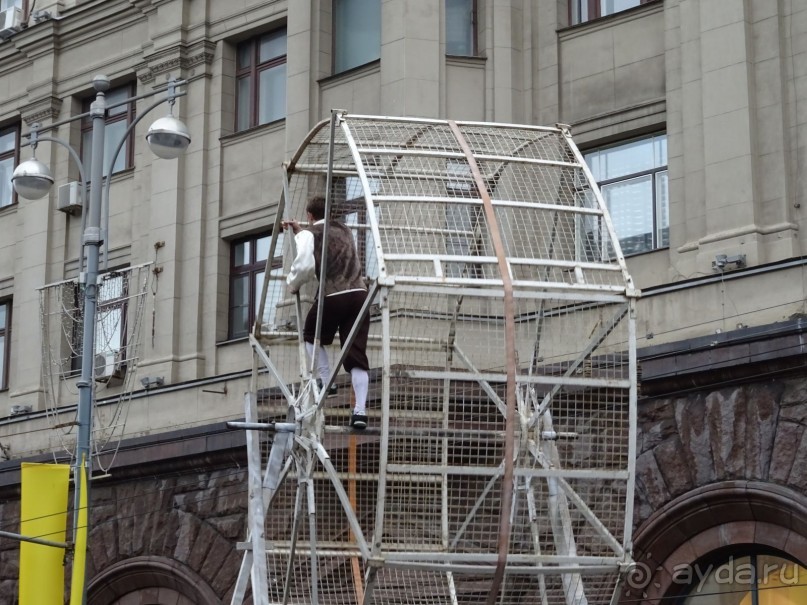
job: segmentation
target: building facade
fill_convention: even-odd
[[[54,123],[88,111],[94,75],[104,73],[113,83],[107,98],[122,100],[161,88],[173,77],[188,81],[173,113],[189,126],[192,144],[179,160],[157,160],[144,142],[150,119],[138,123],[111,169],[107,265],[115,270],[151,262],[134,391],[106,459],[110,472],[93,484],[90,603],[227,603],[240,565],[246,505],[243,434],[225,430],[223,422],[241,417],[251,369],[250,332],[281,188],[281,167],[313,126],[337,108],[353,113],[533,124],[569,124],[603,192],[636,285],[643,291],[637,320],[642,378],[635,517],[637,572],[627,580],[623,602],[657,602],[663,595],[697,605],[727,586],[754,593],[737,569],[750,570],[783,595],[807,561],[807,452],[804,353],[807,236],[801,231],[807,198],[807,7],[794,0],[328,0],[202,2],[198,0],[19,0],[2,3],[7,27],[0,32],[0,462],[0,530],[18,532],[20,460],[63,459],[75,410],[67,378],[54,389],[42,350],[40,287],[78,277],[83,214],[60,211],[58,190],[35,202],[16,197],[10,186],[11,171],[31,153],[24,143],[33,123]],[[79,179],[78,169],[63,147],[42,141],[36,157],[50,166],[57,186]],[[18,544],[0,539],[0,602],[14,602]],[[84,158],[89,158],[88,125],[80,118],[54,130]],[[150,103],[139,98],[108,117],[108,133],[121,133]],[[116,405],[118,390],[99,393],[99,413]]]

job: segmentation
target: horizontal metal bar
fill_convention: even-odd
[[[601,293],[617,293],[626,291],[626,286],[620,285],[573,284],[527,280],[512,280],[514,288],[537,289],[546,289]],[[425,284],[432,283],[455,283],[459,285],[502,286],[502,279],[440,278],[429,276],[410,276],[397,274],[394,278],[396,283],[421,283]]]
[[[447,564],[452,565],[469,565],[468,569],[481,570],[492,564],[491,570],[495,568],[497,553],[469,553],[447,552],[430,549],[440,546],[427,544],[407,544],[408,551],[395,550],[400,545],[384,543],[382,547],[383,564],[392,566],[403,563],[417,563],[433,565]],[[534,573],[536,566],[542,566],[545,573],[561,573],[565,570],[581,571],[583,573],[594,573],[592,569],[616,571],[623,560],[615,557],[571,556],[524,554],[510,554],[508,558],[508,571],[520,564],[526,566]],[[336,542],[317,542],[317,556],[354,558],[363,556],[358,549]],[[278,541],[267,545],[267,554],[291,555],[290,546],[287,541]],[[308,550],[311,544],[306,541],[297,541],[297,550]],[[238,543],[240,549],[247,550],[252,546],[248,543]]]
[[[297,429],[297,423],[283,423],[279,422],[271,423],[242,422],[236,421],[228,421],[226,424],[227,427],[233,429],[253,430],[278,433],[294,433]]]
[[[575,479],[591,479],[628,480],[628,470],[566,469],[522,468],[515,468],[514,472],[516,476],[525,477],[561,477]],[[387,468],[391,472],[422,474],[431,474],[465,476],[490,476],[497,475],[498,467],[482,467],[435,465],[417,465],[389,464]]]
[[[133,274],[136,270],[148,267],[155,263],[152,261],[129,266],[99,274],[99,280],[103,280],[105,276],[108,276],[118,274],[122,275],[125,274]],[[78,283],[78,277],[75,278],[67,279],[56,282],[53,282],[36,288],[37,291],[41,291],[53,287],[70,283]]]
[[[602,209],[541,202],[510,200],[492,198],[491,201],[494,207],[506,207],[533,209],[554,212],[565,212],[598,216],[603,216]],[[437,203],[454,204],[470,206],[482,206],[482,199],[474,197],[436,196],[374,195],[372,200],[376,203],[422,203],[426,204]],[[401,178],[407,176],[396,173],[396,177]],[[451,176],[446,176],[445,180],[451,180]]]
[[[572,269],[579,268],[597,271],[607,271],[620,272],[622,268],[614,264],[602,264],[590,262],[584,262],[560,260],[547,260],[528,257],[511,257],[506,260],[512,265],[524,266],[555,267],[566,269]],[[493,256],[433,254],[385,253],[383,257],[387,260],[400,261],[406,260],[427,261],[436,259],[448,262],[470,262],[484,264],[492,264],[497,262],[497,258]]]
[[[452,159],[465,159],[465,153],[442,150],[434,150],[411,147],[405,148],[400,146],[392,147],[358,147],[357,151],[361,154],[372,155],[392,155],[398,157],[406,156],[429,157]],[[562,161],[494,154],[474,153],[474,158],[478,160],[487,161],[532,164],[554,166],[568,168],[579,168],[580,164],[573,162],[566,162]],[[465,175],[453,175],[459,180]]]
[[[620,565],[579,566],[575,565],[561,565],[548,567],[535,565],[513,566],[505,564],[505,573],[509,575],[552,575],[575,574],[583,576],[590,575],[600,575],[608,573],[619,573]],[[427,562],[389,561],[385,561],[385,566],[390,568],[427,571],[432,572],[450,572],[458,574],[468,574],[475,575],[496,573],[497,565],[442,564]]]
[[[316,550],[317,557],[328,557],[363,558],[361,553],[357,548],[352,550],[344,549],[335,549],[321,548],[318,542]],[[291,549],[287,547],[283,548],[275,547],[268,545],[266,550],[267,554],[284,555],[292,555]],[[310,545],[302,542],[297,542],[297,547],[294,554],[300,557],[300,552],[310,550]]]
[[[410,474],[387,474],[387,479],[393,481],[406,482],[410,484],[438,484],[442,482],[442,477],[431,475],[414,476]],[[378,473],[342,472],[337,472],[336,476],[342,480],[348,480],[374,482],[378,481]],[[311,474],[312,478],[318,480],[329,480],[330,476],[327,473],[318,471]],[[298,478],[297,474],[293,472],[288,475],[293,478]]]
[[[50,547],[65,549],[72,549],[72,546],[64,542],[57,542],[35,537],[31,537],[4,531],[0,531],[0,537],[22,542],[27,542]]]
[[[442,551],[441,543],[407,542],[403,543],[385,544],[386,552],[401,552],[420,551],[426,553]],[[318,540],[316,544],[324,549],[332,552],[345,551],[351,551],[357,545],[339,540]],[[270,545],[276,551],[279,549],[290,548],[291,540],[273,540]],[[297,540],[296,543],[299,549],[301,545],[305,548],[310,548],[311,544],[309,540]],[[348,556],[354,556],[352,553]]]
[[[516,383],[521,384],[538,384],[589,387],[630,388],[630,380],[624,379],[591,378],[585,377],[578,378],[559,376],[534,375],[516,375]],[[403,370],[408,377],[444,380],[469,381],[484,380],[493,383],[504,383],[508,380],[506,373],[476,373],[452,371],[428,370]]]
[[[396,253],[384,253],[384,259],[394,261],[417,261],[424,262],[436,259],[448,262],[468,262],[482,264],[492,264],[497,262],[496,257],[490,256],[457,255],[443,254],[418,254]]]
[[[351,114],[347,113],[342,119],[350,126],[350,121],[387,122],[398,122],[407,124],[414,123],[438,125],[448,127],[447,121],[433,118],[422,118],[391,116],[384,116],[360,114]],[[563,133],[558,127],[527,125],[504,123],[496,123],[496,129],[528,130],[559,134]],[[461,126],[476,126],[490,129],[492,124],[488,123],[475,121],[457,121],[456,123]]]
[[[526,554],[511,554],[507,556],[508,563],[515,563],[557,565],[601,566],[605,565],[618,564],[622,559],[615,556],[555,555],[544,555],[532,553]],[[484,553],[462,552],[446,552],[441,550],[430,552],[426,554],[433,562],[455,562],[493,564],[498,560],[498,553],[494,552]],[[394,550],[385,552],[385,562],[400,561],[416,561],[424,559],[424,552],[419,551],[407,552]]]
[[[396,283],[393,291],[396,293],[401,292],[409,292],[484,298],[503,298],[503,290],[491,288],[477,288],[448,286],[437,283],[430,285],[420,285],[416,286],[403,283]],[[587,295],[580,293],[536,292],[522,291],[514,291],[515,298],[523,299],[550,300],[563,300],[573,302],[590,303],[625,303],[625,296],[602,294],[591,294]]]
[[[422,337],[390,336],[390,342],[417,344],[432,345],[439,347],[444,347],[448,344],[445,340],[432,338]],[[280,337],[295,339],[298,337],[298,332],[284,331],[267,331],[262,333],[262,338],[270,336],[276,339]],[[381,335],[373,334],[369,334],[367,340],[374,341],[382,341]]]
[[[309,173],[318,174],[328,171],[328,163],[309,163],[307,164],[296,164],[290,174],[301,173]],[[357,170],[351,165],[343,165],[340,167],[334,166],[331,173],[336,176],[357,176]]]
[[[499,439],[504,437],[504,431],[465,429],[435,428],[402,428],[391,426],[388,434],[392,437],[413,437],[436,438],[455,438],[465,440]],[[324,429],[326,433],[333,434],[355,434],[355,430],[348,427],[326,425]],[[382,431],[378,428],[369,427],[363,430],[362,434],[368,434],[379,435]]]

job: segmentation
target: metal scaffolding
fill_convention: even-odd
[[[350,115],[336,110],[330,120],[315,126],[287,166],[251,341],[254,360],[251,392],[245,396],[245,424],[249,459],[249,539],[232,603],[243,603],[251,585],[252,603],[371,604],[606,604],[614,601],[620,579],[630,565],[636,426],[635,290],[602,198],[567,128]],[[350,430],[351,386],[338,372],[345,350],[334,350],[331,381],[339,387],[339,397],[325,400],[328,383],[318,387],[298,329],[317,291],[316,282],[290,296],[283,281],[294,256],[293,237],[282,238],[281,218],[303,220],[306,202],[313,195],[326,195],[331,217],[351,227],[371,291],[362,314],[370,316],[368,430]]]

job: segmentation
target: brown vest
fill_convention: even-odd
[[[330,221],[328,233],[328,252],[326,266],[325,295],[355,289],[366,289],[362,274],[362,269],[351,230],[339,221]],[[310,225],[309,229],[314,237],[314,251],[316,274],[319,278],[321,271],[322,245],[324,223]]]

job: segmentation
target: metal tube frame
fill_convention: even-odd
[[[337,120],[335,110],[331,114],[326,201],[327,218],[330,212],[331,178],[341,170],[333,164],[336,124],[340,126],[354,159],[355,169],[344,173],[358,176],[364,189],[369,224],[360,226],[370,230],[374,238],[379,266],[379,278],[371,292],[381,291],[382,359],[381,428],[367,430],[367,435],[380,435],[378,484],[374,533],[370,546],[361,537],[361,530],[342,484],[344,473],[337,473],[319,439],[323,433],[350,434],[344,427],[324,426],[321,419],[310,424],[315,431],[305,437],[298,437],[297,441],[308,453],[307,469],[298,464],[298,479],[308,483],[310,521],[315,513],[313,487],[313,455],[317,456],[336,491],[358,543],[357,549],[333,550],[334,556],[364,557],[369,564],[365,576],[364,603],[371,603],[380,564],[402,569],[420,569],[447,573],[448,584],[453,588],[453,573],[493,574],[488,603],[495,603],[503,585],[504,573],[536,575],[540,578],[542,601],[548,600],[543,577],[548,574],[562,575],[568,602],[584,602],[585,598],[579,578],[592,574],[611,573],[619,569],[626,569],[630,561],[630,515],[633,503],[628,501],[622,545],[600,521],[568,482],[573,479],[627,480],[628,500],[632,500],[635,470],[636,402],[636,385],[631,380],[603,378],[578,378],[570,375],[613,330],[629,308],[628,362],[630,372],[636,372],[635,332],[635,298],[638,294],[628,276],[620,252],[615,265],[557,260],[505,259],[501,241],[493,243],[496,256],[483,259],[499,265],[501,280],[471,280],[476,289],[459,279],[448,279],[441,276],[438,284],[433,278],[395,277],[394,281],[387,276],[386,261],[399,259],[434,261],[434,255],[384,255],[379,234],[386,228],[381,226],[375,213],[376,205],[362,159],[364,152],[392,153],[384,149],[358,147],[343,112]],[[442,344],[448,346],[447,354],[458,356],[470,371],[435,371],[411,370],[405,375],[443,381],[444,408],[448,403],[448,386],[451,381],[478,381],[506,418],[505,431],[470,432],[450,431],[444,422],[443,430],[408,432],[443,440],[444,444],[454,437],[504,440],[505,454],[498,468],[466,466],[462,467],[450,466],[444,455],[441,464],[429,465],[390,464],[387,457],[390,437],[401,435],[408,431],[389,427],[390,413],[391,314],[388,299],[393,284],[400,292],[417,291],[455,296],[459,300],[465,295],[505,298],[506,312],[496,320],[515,324],[515,298],[562,300],[587,305],[596,305],[628,302],[607,325],[600,328],[591,345],[574,361],[570,371],[563,376],[515,375],[515,359],[508,361],[506,373],[479,372],[470,359],[451,342]],[[386,503],[386,481],[398,474],[402,476],[416,474],[424,481],[442,481],[445,486],[449,476],[488,476],[487,484],[452,541],[445,518],[441,517],[441,547],[456,545],[486,497],[501,478],[503,492],[498,554],[465,554],[416,550],[412,552],[384,551],[382,541]],[[605,387],[630,389],[629,431],[629,460],[627,469],[564,469],[547,460],[558,456],[553,440],[560,438],[576,438],[575,434],[556,434],[546,413],[543,421],[550,423],[542,432],[533,428],[541,411],[546,412],[553,397],[546,398],[539,405],[531,395],[535,412],[531,417],[526,415],[528,409],[526,397],[517,392],[516,385],[551,384],[555,392],[564,386],[596,388]],[[622,272],[627,284],[610,286],[542,281],[511,280],[511,265],[518,264],[566,269]],[[555,533],[561,555],[541,555],[537,524],[535,496],[528,486],[537,478],[552,486],[553,498],[559,502],[552,514],[559,529]],[[527,506],[533,534],[534,552],[527,555],[508,555],[507,538],[516,508],[513,492],[515,485],[523,481],[528,493]],[[576,554],[569,515],[569,503],[573,504],[614,552],[615,557],[581,557]],[[464,152],[450,156],[467,157],[482,199],[473,201],[483,208],[491,238],[498,236],[494,208],[536,206],[525,202],[493,202],[478,169],[474,170],[475,158],[459,130],[458,125],[477,124],[448,122]],[[317,603],[316,556],[332,552],[324,543],[317,548],[316,527],[312,526],[307,547],[311,549],[312,565],[312,600]],[[613,237],[613,227],[600,209],[538,204],[545,210],[566,211],[578,215],[605,216],[607,230]],[[539,463],[539,468],[515,468],[515,438],[525,439],[524,455],[532,454]],[[299,172],[306,166],[295,164],[301,156],[301,150],[284,170],[284,193],[280,207],[288,200],[289,172],[295,169]],[[591,183],[591,176],[570,139],[569,144],[579,163],[557,162],[553,164],[583,169]],[[507,401],[503,403],[492,387],[492,383],[507,384]],[[322,397],[335,376],[334,370],[328,383],[315,399],[317,411],[322,405]],[[516,400],[520,396],[521,430],[516,429]],[[507,353],[515,352],[514,338],[506,334]],[[550,133],[562,133],[568,139],[568,129],[535,128]],[[351,116],[351,120],[359,119],[396,121],[397,119]],[[277,553],[287,552],[282,543],[276,543],[271,551]],[[328,121],[318,125],[307,138],[309,142]],[[413,120],[420,123],[445,125],[445,121]],[[299,321],[302,315],[299,294],[295,301]],[[377,202],[398,201],[417,201],[406,199],[394,200],[379,196]],[[534,429],[534,440],[527,439],[524,433]],[[321,311],[320,307],[316,338],[319,342]],[[600,193],[595,190],[598,205],[604,207]],[[340,366],[350,342],[341,350]],[[324,253],[320,277],[324,275],[326,262]],[[368,299],[362,314],[368,312],[372,295]],[[444,488],[442,498],[447,509],[447,494]],[[472,262],[480,262],[480,257],[471,257]],[[455,312],[454,323],[462,319]],[[310,378],[310,364],[304,370]],[[524,158],[508,158],[523,163]],[[348,340],[352,342],[355,324]],[[292,558],[295,549],[293,545],[289,552]],[[271,366],[267,355],[264,364]],[[320,278],[320,300],[323,292]],[[441,273],[438,261],[435,270]],[[257,337],[252,344],[258,346]],[[262,296],[261,307],[266,303]]]

